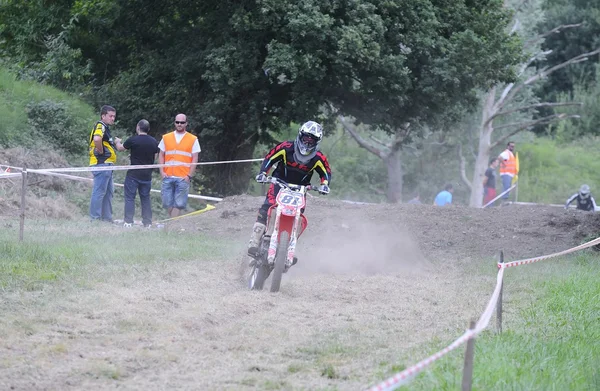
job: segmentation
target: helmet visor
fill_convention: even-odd
[[[316,146],[316,145],[318,141],[313,135],[307,134],[303,134],[300,136],[300,140],[306,147],[310,148]]]

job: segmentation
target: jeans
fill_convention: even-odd
[[[100,220],[112,222],[112,198],[114,193],[113,176],[113,171],[92,171],[94,179],[93,180],[93,187],[90,204],[90,218],[93,220]],[[101,163],[92,167],[99,167],[112,166],[112,163]]]
[[[183,178],[170,176],[163,179],[161,191],[162,201],[164,208],[172,208],[185,209],[187,205],[188,194],[189,190],[189,183]]]
[[[508,190],[511,186],[513,177],[509,175],[501,175],[501,178],[503,187],[503,191],[504,191]],[[508,200],[510,193],[511,192],[508,192],[502,196],[503,201],[504,200]]]
[[[125,180],[124,185],[124,194],[125,198],[124,213],[124,222],[127,223],[132,224],[135,211],[135,202],[136,192],[139,192],[140,198],[142,217],[142,222],[144,226],[148,226],[152,224],[152,211],[150,197],[151,181],[143,181],[128,175]]]

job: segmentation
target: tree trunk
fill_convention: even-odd
[[[482,207],[483,197],[483,181],[485,174],[485,172],[489,164],[491,145],[491,136],[493,129],[493,122],[488,120],[493,114],[493,108],[495,100],[495,88],[492,88],[488,93],[482,112],[482,124],[480,131],[478,150],[477,157],[475,162],[470,199],[469,206],[472,207]]]
[[[232,163],[230,164],[223,164],[199,166],[199,171],[203,177],[204,189],[207,195],[223,197],[233,195],[245,193],[248,189],[249,181],[256,173],[252,171],[253,163]],[[242,131],[238,133],[242,134],[232,141],[225,139],[215,142],[211,140],[204,145],[202,145],[202,151],[208,151],[204,156],[201,151],[202,161],[213,160],[221,161],[242,160],[254,158],[254,151],[258,137],[246,134],[244,139]],[[206,185],[211,183],[211,187]]]
[[[388,177],[387,196],[388,203],[398,203],[402,201],[403,178],[402,179],[403,174],[401,158],[401,153],[400,149],[389,153],[384,160],[386,165]]]

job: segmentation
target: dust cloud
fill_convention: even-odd
[[[358,274],[369,275],[411,272],[417,272],[425,270],[429,264],[416,243],[402,226],[366,220],[362,218],[347,218],[342,220],[334,219],[320,220],[311,226],[299,240],[297,251],[299,262],[290,272],[290,276],[299,275],[308,275],[317,273],[334,274]]]

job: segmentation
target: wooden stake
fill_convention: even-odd
[[[21,194],[20,217],[19,241],[23,242],[24,232],[25,213],[26,201],[27,179],[27,173],[26,169],[23,169],[22,174],[22,183]]]
[[[475,338],[472,338],[467,341],[464,363],[463,372],[462,384],[461,391],[471,391],[472,387],[472,381],[474,358],[474,348]],[[476,323],[474,320],[471,320],[469,327],[470,330],[474,330]]]
[[[497,333],[501,334],[502,330],[502,323],[503,301],[503,281],[501,281],[500,293],[499,294],[496,307],[497,312],[496,316],[497,326]],[[500,263],[504,263],[504,258],[503,251],[501,251],[500,258]]]

